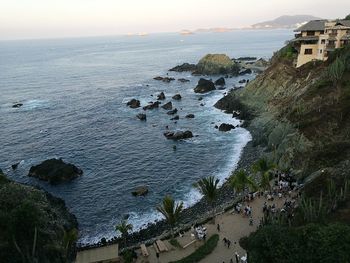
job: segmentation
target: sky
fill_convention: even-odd
[[[199,28],[224,27],[242,27],[267,20],[273,19],[281,15],[287,15],[306,14],[324,18],[344,18],[350,11],[350,0],[232,0],[94,0],[0,0],[0,40],[13,39],[40,38],[72,37],[87,36],[110,35],[145,32],[151,33],[158,32],[175,32],[185,29],[193,30]]]

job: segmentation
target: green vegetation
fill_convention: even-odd
[[[166,196],[163,200],[162,204],[161,206],[157,206],[156,209],[163,215],[170,226],[171,230],[171,234],[173,238],[174,235],[174,227],[178,220],[181,212],[183,209],[183,202],[180,202],[176,204],[174,200],[171,196]]]
[[[247,172],[243,171],[245,170],[240,170],[235,172],[234,172],[232,176],[230,178],[230,183],[234,190],[239,193],[245,191],[247,188],[252,189],[257,189],[257,187],[252,177],[248,176]]]
[[[350,14],[346,16],[345,19],[346,20],[350,20]]]
[[[51,262],[56,263],[65,262],[69,262],[74,259],[75,243],[77,239],[77,222],[74,216],[68,212],[63,201],[50,195],[44,191],[10,181],[0,171],[0,262],[9,262],[10,258],[12,263]]]
[[[333,81],[334,86],[337,87],[339,82],[342,78],[346,69],[346,61],[344,57],[337,57],[335,61],[329,66],[328,70],[328,74],[329,78]]]
[[[212,208],[213,214],[213,218],[215,214],[215,204],[217,197],[218,191],[218,187],[219,179],[218,179],[213,176],[209,176],[209,177],[201,179],[198,183],[195,184],[195,186],[207,200],[211,206]]]
[[[182,247],[180,243],[179,243],[177,239],[173,238],[169,240],[169,243],[173,246],[177,248],[183,249],[182,248]]]
[[[309,224],[304,226],[295,228],[276,225],[265,226],[250,236],[246,245],[249,252],[249,262],[254,263],[266,262],[275,263],[292,263],[305,262],[314,263],[325,262],[329,263],[344,262],[350,262],[350,226],[339,224],[322,225],[314,224]]]
[[[122,220],[119,224],[115,226],[115,229],[116,231],[121,233],[124,243],[124,249],[127,245],[127,238],[129,234],[129,231],[132,231],[133,227],[133,225],[132,224],[128,224],[127,220]]]
[[[216,247],[219,240],[219,235],[217,234],[215,234],[209,238],[205,243],[191,254],[188,256],[180,260],[171,262],[169,263],[189,263],[198,262],[204,258],[212,252]]]
[[[222,54],[207,54],[206,56],[201,59],[197,65],[197,69],[198,73],[203,74],[209,75],[222,74],[238,74],[239,70],[239,66],[234,62],[226,55]]]
[[[296,49],[295,49],[291,43],[288,44],[277,52],[275,55],[275,58],[278,58],[288,60],[292,60],[296,58],[298,53]]]

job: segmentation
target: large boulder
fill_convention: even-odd
[[[231,124],[222,123],[219,127],[219,131],[221,131],[226,132],[231,130],[235,128],[235,126]]]
[[[195,73],[197,74],[212,75],[227,74],[231,74],[235,75],[238,74],[239,70],[239,66],[226,55],[224,54],[207,54],[206,56],[201,59],[197,65],[197,69]]]
[[[222,76],[221,78],[217,79],[214,84],[218,86],[223,86],[227,83],[225,83],[225,80]]]
[[[182,98],[180,94],[175,94],[172,98],[172,99],[177,100],[181,100],[181,98]]]
[[[194,92],[199,93],[205,93],[210,91],[215,90],[215,86],[213,82],[211,80],[207,80],[203,78],[201,78],[198,82],[198,83],[195,89],[194,88]]]
[[[184,63],[181,65],[175,66],[175,67],[169,70],[169,71],[182,72],[192,72],[196,70],[197,68],[198,67],[194,64]]]
[[[147,186],[138,186],[140,187],[136,187],[132,192],[132,195],[135,196],[146,196],[144,195],[148,194],[149,191]]]
[[[161,103],[157,101],[156,102],[152,102],[148,105],[143,107],[143,110],[151,110],[157,108],[158,108]]]
[[[64,182],[70,181],[82,175],[83,171],[74,165],[69,163],[65,163],[62,159],[49,159],[36,166],[33,166],[30,168],[28,176],[30,177],[34,177],[41,180],[47,181],[51,184],[58,184]]]
[[[167,139],[177,140],[181,140],[191,138],[193,137],[193,133],[191,131],[187,130],[188,131],[180,131],[174,132],[168,131],[170,132],[165,132],[164,135]]]
[[[172,102],[170,101],[168,102],[162,106],[161,107],[166,110],[171,110],[172,108]]]
[[[127,106],[129,106],[131,108],[136,108],[140,107],[140,101],[135,99],[131,99],[128,103],[127,101]]]

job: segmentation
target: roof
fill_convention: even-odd
[[[350,20],[340,20],[336,22],[336,25],[342,25],[348,27],[350,27]]]
[[[292,42],[307,41],[318,41],[319,39],[319,37],[317,36],[307,36],[303,37],[298,37],[290,41],[292,41]]]
[[[321,31],[325,29],[325,22],[327,22],[327,20],[313,20],[306,23],[306,24],[300,27],[293,31],[296,31],[294,32],[303,31]]]

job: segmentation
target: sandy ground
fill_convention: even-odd
[[[245,255],[245,251],[239,246],[239,239],[250,234],[251,232],[255,231],[263,215],[262,208],[266,198],[260,197],[249,203],[252,208],[252,214],[254,222],[253,226],[249,225],[249,218],[241,214],[237,214],[229,211],[216,217],[215,224],[211,223],[206,224],[205,226],[208,232],[208,237],[218,232],[220,239],[218,245],[213,252],[200,262],[207,263],[230,263],[231,257],[234,263],[235,261],[235,251],[240,255],[240,257]],[[155,262],[165,263],[180,259],[192,253],[197,248],[203,244],[203,241],[198,241],[184,249],[172,247],[166,240],[165,242],[170,251],[161,253],[158,261],[157,259],[155,250],[152,245],[147,248],[150,255],[147,257],[142,257],[140,249],[136,251],[139,256],[137,261],[138,263]],[[189,244],[193,239],[189,230],[183,237],[178,237],[176,238],[181,245]],[[269,205],[275,204],[277,208],[281,208],[285,202],[285,198],[275,199],[273,202],[267,201]],[[231,242],[231,247],[227,248],[222,238],[228,238]],[[220,224],[220,232],[217,231],[217,224]]]

